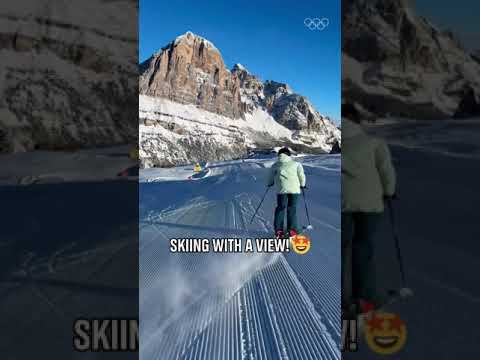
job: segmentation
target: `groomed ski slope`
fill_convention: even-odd
[[[249,226],[249,221],[264,191],[267,172],[275,159],[263,158],[209,164],[210,171],[201,179],[190,180],[194,166],[165,169],[151,169],[140,171],[140,356],[142,360],[167,360],[180,359],[211,360],[280,359],[301,360],[340,359],[340,199],[340,156],[334,155],[297,157],[304,164],[308,185],[307,193],[310,213],[314,230],[310,232],[313,243],[310,252],[305,255],[285,254],[169,253],[170,238],[255,237],[267,237],[271,234],[275,196],[271,191],[253,223]],[[301,224],[307,224],[302,201],[298,210]]]
[[[383,138],[389,143],[397,175],[398,198],[394,203],[398,231],[408,285],[415,293],[414,297],[388,306],[387,311],[398,314],[407,325],[408,336],[405,346],[399,353],[389,356],[390,360],[405,359],[431,359],[442,360],[478,358],[479,331],[480,315],[478,308],[480,301],[480,290],[478,282],[480,228],[478,224],[478,214],[480,173],[478,169],[480,164],[480,119],[454,120],[435,120],[391,119],[366,127],[368,132],[374,136]],[[377,281],[380,290],[400,287],[400,274],[389,220],[387,213],[383,218],[374,240]],[[344,360],[373,360],[387,358],[372,352],[362,338],[357,353],[343,353]]]

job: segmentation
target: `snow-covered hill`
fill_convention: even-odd
[[[227,69],[220,52],[210,41],[187,31],[140,65],[140,145],[142,164],[146,167],[175,165],[205,160],[219,160],[239,158],[245,156],[249,148],[285,145],[315,153],[329,152],[335,143],[340,142],[340,132],[329,118],[321,115],[305,97],[293,92],[288,85],[272,81],[263,82],[240,64],[235,64],[231,70]]]
[[[318,360],[340,359],[340,157],[336,155],[298,156],[304,166],[309,184],[307,193],[314,230],[310,233],[313,244],[309,254],[273,254],[169,253],[169,238],[262,237],[271,235],[275,196],[270,192],[252,225],[249,221],[264,191],[267,172],[274,160],[270,157],[213,163],[207,176],[200,180],[189,180],[188,176],[192,174],[192,165],[167,169],[145,169],[140,171],[140,359],[151,360],[190,359],[201,360],[289,359]],[[305,224],[305,213],[299,209],[300,222]]]

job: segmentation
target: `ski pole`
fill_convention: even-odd
[[[404,268],[404,264],[400,246],[400,241],[397,232],[394,211],[391,199],[388,199],[387,202],[388,209],[392,231],[392,234],[394,239],[396,250],[397,258],[399,265],[400,272],[401,276],[402,288],[400,291],[400,296],[405,297],[413,295],[413,291],[407,287],[405,273]]]
[[[311,227],[311,224],[309,215],[308,208],[306,200],[304,188],[302,188],[302,193],[305,207],[306,215],[307,215],[308,227]]]
[[[250,224],[252,223],[255,217],[263,202],[267,194],[270,189],[270,187],[267,187],[265,192],[262,198],[253,215],[251,219]]]

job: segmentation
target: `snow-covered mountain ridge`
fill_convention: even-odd
[[[300,150],[315,153],[329,152],[335,143],[340,142],[340,132],[330,118],[321,115],[304,96],[294,93],[288,85],[272,81],[262,81],[251,73],[241,64],[235,64],[231,70],[227,69],[220,52],[211,42],[188,31],[173,41],[140,65],[140,98],[139,102],[140,134],[140,153],[143,167],[168,166],[201,161],[226,160],[245,156],[250,148],[288,145]]]
[[[411,1],[405,0],[345,0],[342,5],[342,100],[355,103],[366,113],[370,113],[373,117],[392,116],[422,119],[435,119],[476,116],[480,114],[479,96],[480,92],[480,63],[461,44],[451,31],[442,31],[426,19],[417,15]]]
[[[331,145],[324,143],[323,138],[313,135],[307,131],[299,130],[293,131],[280,124],[264,109],[257,108],[251,112],[247,112],[244,119],[233,119],[200,109],[194,105],[181,104],[162,98],[156,98],[140,95],[140,158],[144,167],[167,166],[215,160],[227,160],[245,157],[251,148],[270,148],[286,144],[300,151],[327,152],[331,150]]]
[[[13,2],[3,2],[0,19],[0,152],[19,152],[33,150],[60,150],[111,145],[137,141],[136,111],[137,105],[138,58],[137,53],[137,26],[131,19],[132,14],[136,14],[137,6],[134,2],[107,2],[100,0],[81,2],[50,1],[42,0],[34,1],[18,0]]]

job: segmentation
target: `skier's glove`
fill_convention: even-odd
[[[384,195],[384,200],[387,201],[396,200],[398,198],[396,193],[395,193],[391,195]]]

